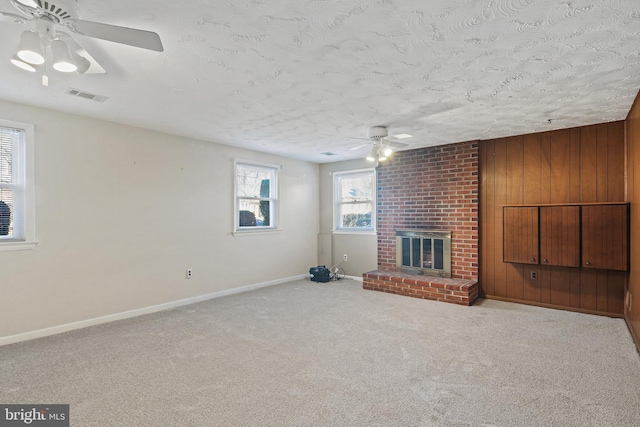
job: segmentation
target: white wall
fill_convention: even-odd
[[[32,251],[0,252],[0,337],[12,335],[113,314],[243,286],[304,274],[317,262],[319,169],[318,165],[43,109],[0,101],[0,118],[35,124],[36,238],[40,243]],[[233,225],[233,158],[262,161],[283,165],[280,180],[281,209],[280,214],[281,232],[235,237],[231,233]],[[194,278],[186,280],[186,268],[193,268]]]
[[[371,168],[372,164],[362,159],[320,165],[320,232],[318,236],[318,260],[321,265],[333,266],[341,261],[343,254],[348,254],[348,261],[341,266],[347,275],[361,277],[364,272],[375,270],[377,266],[377,235],[333,234],[333,180],[332,173],[336,172]]]

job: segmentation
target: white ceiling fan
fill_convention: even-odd
[[[50,51],[54,69],[61,72],[104,73],[105,71],[95,59],[72,38],[71,33],[118,43],[159,52],[165,50],[158,34],[154,32],[78,19],[78,0],[8,0],[19,13],[0,12],[0,21],[23,23],[29,21],[35,21],[35,30],[27,30],[22,33],[17,53],[10,62],[25,70],[35,72],[38,66],[44,65]],[[42,83],[46,85],[46,68]]]
[[[412,137],[412,135],[406,134],[402,134],[394,135],[390,137],[388,131],[387,127],[381,126],[374,126],[369,129],[368,134],[367,143],[361,144],[355,147],[350,148],[349,150],[357,150],[372,145],[371,149],[366,158],[368,160],[377,162],[386,160],[391,155],[395,149],[401,149],[409,146],[409,144],[396,141],[396,139],[403,139]],[[365,140],[365,138],[350,138],[353,139],[361,139]]]

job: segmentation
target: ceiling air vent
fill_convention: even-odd
[[[87,92],[72,88],[69,88],[67,92],[66,93],[70,95],[98,102],[102,102],[107,101],[108,97]]]
[[[337,155],[337,153],[329,152],[324,152],[320,154],[322,154],[328,156],[332,156]]]

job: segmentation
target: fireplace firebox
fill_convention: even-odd
[[[445,231],[419,230],[396,230],[396,270],[406,273],[451,278],[451,232]]]

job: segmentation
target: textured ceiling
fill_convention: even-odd
[[[366,136],[369,126],[388,125],[391,133],[410,132],[409,148],[520,134],[624,119],[640,87],[640,0],[371,0],[367,1],[323,0],[155,0],[78,0],[81,19],[156,31],[161,37],[166,51],[159,53],[78,36],[74,38],[104,66],[108,74],[65,75],[51,71],[49,87],[40,86],[40,76],[21,71],[8,63],[18,44],[20,32],[34,25],[0,22],[0,98],[216,142],[317,162],[335,161],[364,156],[367,149],[349,150],[363,142],[349,138]],[[107,102],[97,103],[64,94],[71,87],[107,96]],[[0,0],[0,11],[15,11],[8,0]]]

